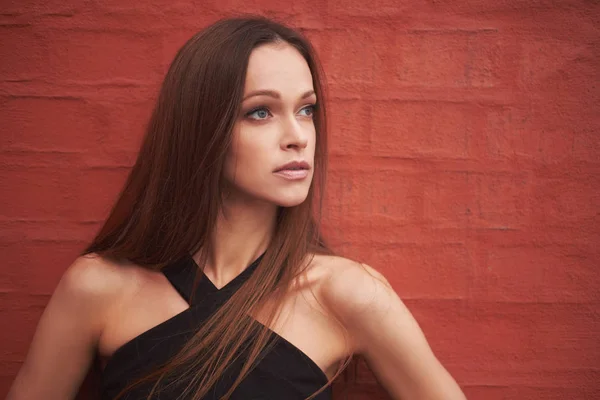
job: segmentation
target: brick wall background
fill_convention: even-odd
[[[327,229],[337,247],[345,254],[368,263],[385,274],[417,318],[437,355],[471,399],[600,399],[599,291],[600,275],[600,126],[599,99],[600,2],[579,0],[481,0],[445,1],[342,0],[285,2],[269,0],[143,1],[103,0],[1,0],[0,5],[0,259],[0,396],[5,394],[23,360],[38,319],[61,274],[99,226],[133,162],[143,127],[162,77],[176,51],[195,31],[232,12],[248,11],[273,16],[303,29],[316,45],[325,64],[331,90],[331,161]],[[358,368],[357,383],[347,398],[360,399],[386,398],[363,363]]]

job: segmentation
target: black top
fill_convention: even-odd
[[[189,308],[143,333],[121,346],[111,357],[102,373],[101,396],[103,400],[113,399],[124,388],[135,379],[148,373],[174,356],[193,335],[200,325],[245,282],[256,268],[262,256],[256,260],[234,279],[221,289],[216,288],[208,278],[202,276],[191,298],[195,275],[200,269],[191,256],[186,257],[166,267],[162,271],[181,296],[190,304]],[[256,365],[236,388],[230,400],[291,400],[307,398],[328,382],[327,376],[313,360],[287,340],[270,330],[274,346]],[[242,367],[244,360],[242,356],[227,368],[227,372],[203,399],[208,400],[219,400],[230,388]],[[156,381],[136,386],[121,398],[125,400],[145,400],[150,390]],[[164,388],[162,384],[160,393],[155,393],[151,399],[174,400],[178,398],[182,390],[173,385]],[[313,399],[317,400],[328,400],[332,398],[331,386],[329,386]]]

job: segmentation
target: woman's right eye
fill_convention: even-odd
[[[263,120],[267,118],[269,114],[269,112],[267,108],[263,107],[259,107],[252,110],[247,113],[246,112],[246,117],[257,120]],[[252,116],[255,115],[255,117]]]

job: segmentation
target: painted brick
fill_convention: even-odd
[[[34,332],[42,312],[48,300],[48,296],[22,295],[9,298],[2,297],[3,307],[0,307],[0,317],[3,322],[3,328],[0,333],[0,339],[5,345],[3,348],[3,360],[10,362],[22,362],[25,354],[26,354]]]
[[[134,164],[138,156],[137,151],[117,148],[114,142],[112,145],[104,146],[106,149],[102,151],[92,151],[90,150],[82,154],[83,161],[80,163],[80,167],[85,168],[131,168]]]
[[[173,61],[177,53],[183,45],[203,27],[202,22],[197,22],[197,28],[183,28],[173,32],[168,32],[161,36],[162,52],[162,66],[165,74]]]
[[[75,259],[86,245],[81,241],[74,241],[58,240],[54,238],[46,241],[36,240],[25,240],[5,246],[0,246],[0,251],[3,258],[14,271],[18,271],[18,275],[13,275],[15,281],[6,283],[12,283],[12,287],[16,289],[18,293],[39,296],[51,295],[63,272]],[[60,221],[54,224],[59,225]]]
[[[319,61],[323,64],[325,77],[326,83],[331,80],[329,76],[332,71],[326,65],[331,57],[331,55],[333,44],[328,36],[323,34],[323,30],[317,29],[303,29],[302,32],[310,41],[317,54]]]
[[[576,160],[588,161],[589,162],[600,163],[600,135],[598,135],[597,131],[585,129],[586,130],[581,130],[575,133],[573,147],[573,153]],[[600,127],[600,120],[595,124]]]
[[[465,0],[458,3],[451,0],[436,0],[435,5],[436,9],[447,12],[458,12],[463,13],[472,12],[476,12],[480,14],[486,14],[492,12],[508,12],[517,9],[525,13],[532,9],[534,10],[543,7],[547,7],[552,5],[552,0],[535,0],[531,1],[519,0],[504,0],[489,2],[478,0]]]
[[[325,214],[327,222],[339,230],[343,226],[343,232],[334,236],[348,238],[342,242],[352,237],[362,237],[361,241],[368,240],[375,240],[379,243],[397,243],[399,237],[403,236],[405,227],[412,222],[421,222],[423,210],[422,189],[416,178],[412,179],[401,173],[387,170],[379,171],[375,174],[347,169],[331,169],[328,178],[328,184],[325,203]]]
[[[476,205],[476,192],[474,178],[465,172],[439,172],[423,182],[425,187],[424,194],[424,215],[426,220],[440,227],[458,227],[466,225],[468,220],[475,209]]]
[[[482,226],[498,229],[507,229],[523,227],[529,224],[532,204],[530,204],[531,192],[531,180],[528,174],[518,173],[514,174],[500,173],[489,173],[475,176],[473,178],[477,186],[477,206],[474,212],[474,217],[479,219],[478,224]]]
[[[350,218],[345,216],[338,214],[323,221],[322,227],[324,236],[329,246],[342,256],[354,256],[363,261],[368,263],[368,256],[371,250],[369,241],[371,237],[370,233],[371,229],[371,222],[356,218]]]
[[[365,174],[361,174],[355,171],[343,170],[331,170],[327,179],[331,182],[327,189],[327,194],[328,202],[333,206],[335,203],[335,209],[331,209],[329,217],[334,219],[337,214],[340,217],[349,217],[354,218],[368,216],[371,210],[372,188],[367,179]]]
[[[403,224],[390,221],[385,221],[381,219],[365,228],[369,233],[369,238],[374,245],[383,246],[410,245],[427,245],[435,243],[440,246],[444,244],[448,244],[452,245],[466,242],[470,229],[468,223],[461,226],[449,224],[434,224],[427,221],[409,223]]]
[[[361,30],[353,29],[351,30],[337,30],[328,32],[326,37],[330,44],[326,47],[331,51],[320,55],[325,66],[327,75],[331,82],[345,84],[368,83],[372,83],[379,67],[379,62],[377,50],[388,46],[381,38],[373,35],[367,30]]]
[[[371,175],[369,183],[372,187],[372,192],[370,217],[377,226],[383,226],[387,224],[402,225],[421,222],[423,219],[423,188],[419,181],[418,176],[404,174],[394,170],[380,170]]]
[[[424,157],[447,158],[456,158],[460,159],[469,157],[469,139],[473,132],[479,128],[483,120],[481,111],[475,105],[450,103],[390,101],[382,102],[372,102],[371,153],[376,156],[400,158],[419,158]]]
[[[366,382],[362,381],[347,386],[340,384],[340,388],[338,391],[334,391],[334,399],[355,400],[359,399],[380,400],[389,400],[390,398],[381,387],[381,386],[375,383],[370,373],[371,380]]]
[[[486,120],[484,131],[484,140],[482,153],[485,158],[500,159],[513,158],[520,149],[526,148],[530,148],[535,145],[529,132],[525,132],[521,135],[515,132],[513,121],[517,120],[516,112],[508,107],[495,107],[487,110],[485,118]],[[526,116],[521,118],[525,120]]]
[[[467,398],[472,399],[501,400],[524,399],[564,400],[565,399],[595,399],[600,398],[600,390],[589,387],[576,387],[562,388],[549,385],[546,387],[533,387],[524,385],[522,386],[509,387],[503,386],[468,386],[464,388],[464,392]]]
[[[597,328],[600,328],[597,306],[593,304],[567,303],[518,303],[448,300],[409,300],[405,302],[420,325],[439,359],[457,373],[457,377],[468,375],[468,384],[495,386],[518,386],[522,385],[564,387],[584,387],[591,385],[590,379],[599,375],[595,371],[600,349],[595,345]]]
[[[55,168],[3,168],[0,172],[0,218],[23,219],[33,220],[37,219],[62,218],[72,218],[76,216],[73,211],[79,203],[79,198],[74,191],[80,184],[79,173],[71,169]]]
[[[414,3],[405,3],[392,0],[375,0],[372,2],[368,2],[356,0],[346,0],[342,2],[336,1],[328,1],[328,10],[331,14],[338,15],[345,15],[362,17],[367,16],[398,16],[408,11],[412,11],[420,7],[414,5]]]
[[[291,3],[272,1],[268,1],[268,7],[265,7],[265,2],[261,0],[252,0],[248,1],[244,0],[208,0],[202,3],[202,8],[207,7],[210,9],[217,11],[218,15],[225,16],[234,13],[241,13],[245,12],[250,13],[255,13],[260,10],[263,15],[274,17],[291,14],[293,12]]]
[[[575,145],[575,138],[582,138],[581,132],[588,131],[598,118],[591,115],[588,105],[578,104],[572,104],[567,107],[561,99],[536,99],[535,103],[527,108],[503,107],[493,107],[488,109],[486,117],[485,140],[485,156],[496,159],[512,159],[516,157],[530,159],[546,164],[558,164],[571,161],[574,157]],[[585,155],[587,151],[578,151]]]
[[[376,384],[363,384],[352,392],[352,395],[348,397],[344,397],[344,399],[361,399],[384,400],[389,400],[390,398],[389,396],[380,385]]]
[[[572,158],[572,151],[574,144],[574,132],[571,130],[556,129],[554,130],[539,130],[535,131],[537,142],[539,143],[538,148],[538,159],[547,164],[553,163],[555,164],[559,164],[570,161]]]
[[[346,246],[360,246],[370,239],[371,221],[368,216],[371,208],[371,187],[364,178],[364,174],[349,170],[330,170],[328,178],[328,184],[324,200],[324,230],[331,244],[342,249]]]
[[[7,398],[8,391],[22,363],[14,362],[3,362],[2,365],[2,373],[0,373],[0,394],[3,398]]]
[[[594,48],[584,43],[578,43],[571,40],[559,40],[546,37],[540,38],[529,39],[521,43],[521,51],[520,58],[521,62],[520,75],[520,83],[525,86],[532,87],[536,87],[549,84],[554,85],[560,84],[559,80],[563,78],[562,72],[566,72],[573,67],[577,68],[580,64],[581,58],[594,54]]]
[[[305,0],[291,3],[293,15],[282,18],[283,22],[290,24],[292,26],[296,27],[306,35],[306,30],[320,30],[328,28],[330,25],[329,21],[330,17],[327,11],[327,9],[330,3],[317,0]]]
[[[37,15],[71,16],[84,10],[84,6],[80,0],[68,0],[57,2],[49,2],[45,0],[5,0],[2,4],[2,13],[10,15],[32,14]]]
[[[337,255],[351,259],[361,263],[372,265],[374,260],[373,254],[375,249],[368,242],[363,232],[362,236],[360,235],[361,231],[359,229],[359,235],[357,235],[358,239],[351,241],[341,241],[338,243],[332,243],[335,249]],[[345,226],[342,235],[346,235],[347,231],[353,229],[352,225]]]
[[[5,150],[0,153],[5,166],[10,167],[47,167],[52,168],[70,166],[79,166],[81,152],[59,150],[51,151],[19,150]]]
[[[13,267],[11,268],[5,268],[0,276],[0,299],[3,303],[1,309],[5,308],[4,302],[11,298],[14,294],[20,290],[23,290],[24,285],[22,273],[19,269]],[[15,251],[16,250],[10,248],[11,244],[0,239],[0,254],[5,255]]]
[[[535,181],[532,188],[532,201],[536,205],[533,210],[533,221],[538,224],[548,226],[565,226],[585,220],[597,220],[598,214],[598,204],[600,204],[600,178],[596,175],[587,176],[573,171],[564,178],[540,178]]]
[[[494,115],[494,110],[490,110],[490,148],[492,156],[524,156],[546,163],[568,162],[575,153],[585,160],[593,160],[578,142],[586,136],[585,132],[594,131],[600,122],[598,115],[593,105],[597,102],[598,94],[590,90],[589,82],[597,79],[593,47],[585,41],[578,42],[552,39],[543,40],[527,38],[520,45],[520,59],[519,84],[527,90],[529,100],[519,107],[513,106],[508,109],[498,110]]]
[[[405,86],[438,87],[497,87],[515,80],[516,74],[516,68],[510,61],[511,47],[505,45],[501,36],[492,31],[479,30],[457,32],[453,30],[418,30],[411,32],[397,35],[394,50],[397,60],[394,64],[395,70],[394,79],[397,84]]]
[[[505,247],[495,246],[486,251],[484,262],[477,271],[477,277],[473,286],[473,298],[487,301],[544,303],[565,302],[573,303],[600,302],[600,294],[597,289],[600,284],[600,278],[595,267],[597,254],[589,254],[575,247],[556,246],[548,247],[531,247],[519,246]]]
[[[137,153],[148,124],[151,113],[155,104],[155,98],[143,101],[135,102],[100,102],[98,105],[106,122],[103,128],[103,135],[107,138],[102,147],[107,151],[118,150]]]
[[[2,56],[2,61],[0,64],[0,79],[10,81],[24,81],[38,79],[45,77],[48,73],[46,68],[51,52],[49,45],[42,35],[30,26],[0,26],[0,53]],[[27,48],[27,52],[22,50]]]
[[[93,108],[85,100],[76,98],[26,97],[19,97],[5,99],[0,110],[0,117],[4,125],[3,129],[4,133],[0,138],[0,148],[7,150],[25,149],[30,150],[44,150],[75,151],[97,146],[101,143],[103,138],[100,134],[101,120]]]
[[[162,74],[160,65],[161,53],[160,40],[154,35],[117,32],[88,31],[77,29],[70,30],[56,30],[48,33],[47,40],[52,43],[53,50],[49,58],[49,66],[58,79],[73,82],[100,82],[126,80],[152,83],[159,80]]]
[[[80,185],[78,194],[81,200],[76,210],[79,219],[85,221],[95,222],[103,220],[107,217],[123,186],[130,170],[129,168],[95,168],[82,171],[82,180],[95,183],[92,185]]]
[[[467,248],[463,245],[428,245],[416,246],[398,245],[391,248],[373,251],[372,259],[374,264],[388,279],[400,297],[404,299],[427,298],[467,298],[472,277],[472,265]]]
[[[334,99],[329,103],[328,114],[329,120],[328,125],[331,127],[328,133],[328,140],[329,154],[334,155],[353,155],[368,154],[370,145],[369,141],[370,119],[370,112],[369,108],[365,106],[363,102],[356,100]]]
[[[0,221],[0,243],[9,247],[13,244],[23,241],[32,242],[64,241],[68,242],[85,241],[91,240],[95,232],[100,228],[99,223],[93,223],[82,221],[74,221],[50,219],[46,220],[6,219]]]
[[[177,11],[184,11],[188,12],[193,8],[193,4],[186,4],[186,2],[177,1],[173,2],[165,0],[146,0],[140,4],[133,3],[116,0],[103,0],[94,6],[101,12],[118,13],[128,14],[140,16],[141,15],[156,13],[163,13],[167,15]]]

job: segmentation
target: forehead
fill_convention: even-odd
[[[293,47],[286,43],[280,43],[276,44],[268,44],[260,46],[254,49],[251,54],[249,60],[244,91],[246,93],[256,90],[264,90],[268,89],[280,91],[285,97],[285,94],[296,95],[298,91],[303,93],[313,88],[312,75],[309,67],[306,61],[300,53]]]

